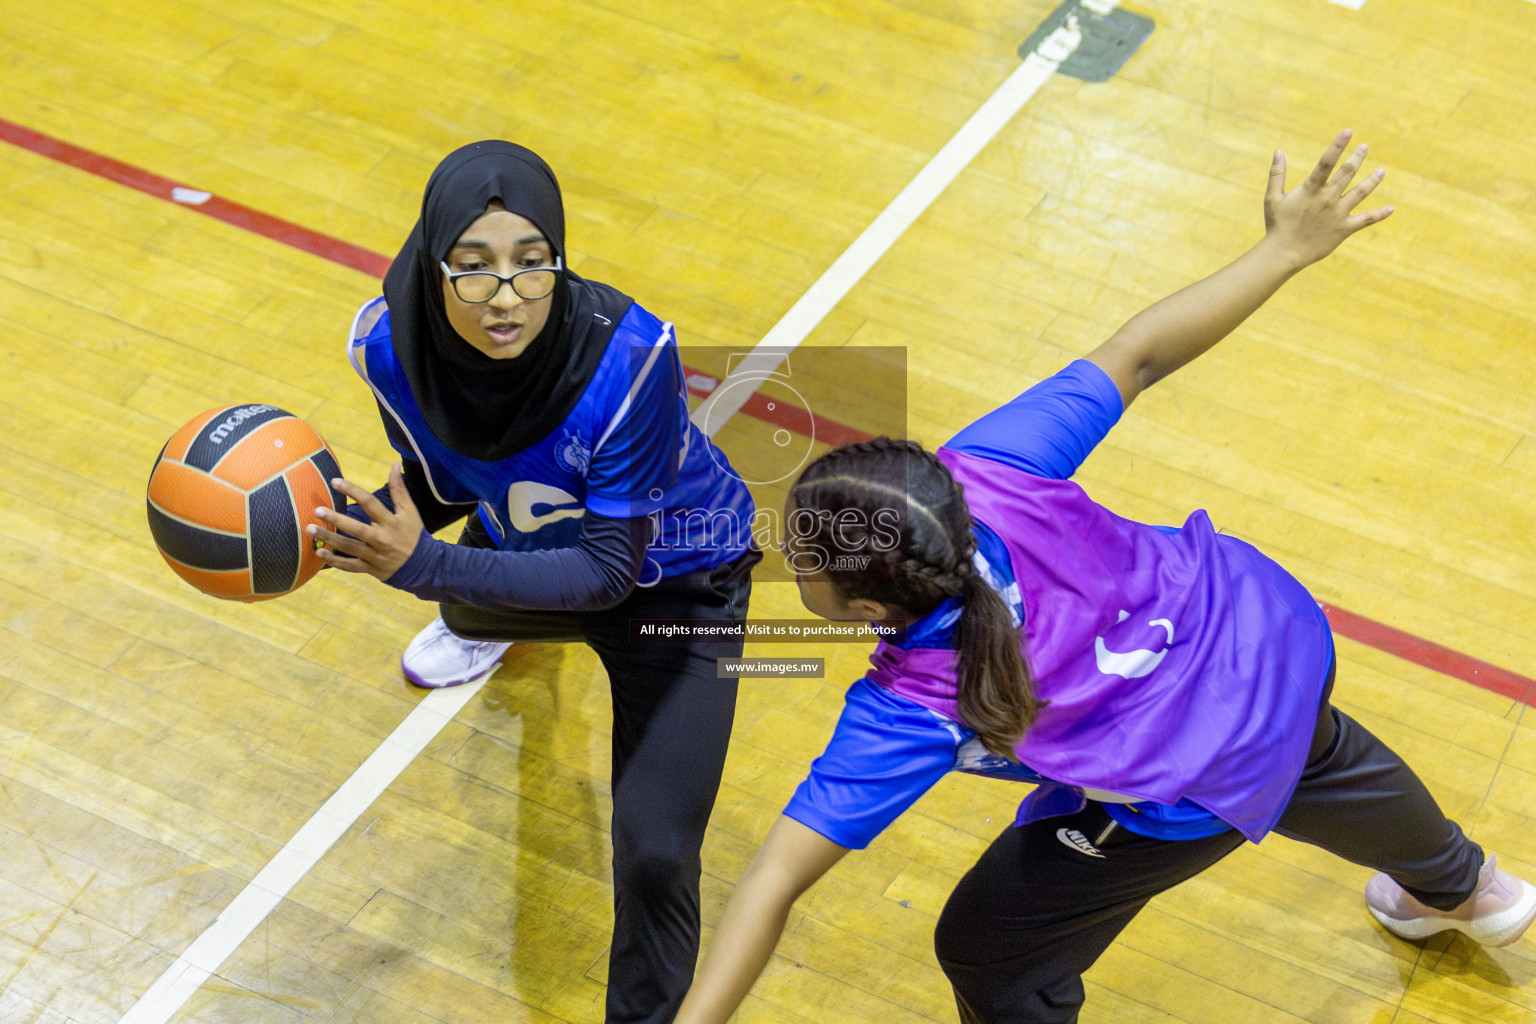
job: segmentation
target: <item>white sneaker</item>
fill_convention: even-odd
[[[440,616],[416,635],[402,655],[401,666],[404,675],[414,685],[425,688],[443,688],[464,684],[487,672],[503,655],[510,646],[511,642],[480,642],[463,639],[452,633]]]
[[[1385,874],[1377,874],[1367,885],[1365,894],[1370,912],[1389,931],[1405,939],[1421,939],[1445,930],[1459,930],[1483,945],[1502,946],[1516,941],[1536,918],[1536,887],[1498,868],[1494,857],[1489,856],[1479,873],[1477,890],[1463,903],[1451,911],[1441,911],[1424,905],[1406,892]]]

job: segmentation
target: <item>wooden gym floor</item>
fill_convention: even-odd
[[[813,333],[807,345],[905,347],[909,431],[931,444],[1093,346],[1138,308],[1228,260],[1258,236],[1266,161],[1278,146],[1303,170],[1339,127],[1370,143],[1396,216],[1291,284],[1227,344],[1145,396],[1079,474],[1090,493],[1129,517],[1177,523],[1194,507],[1275,555],[1329,604],[1407,634],[1395,652],[1451,650],[1440,664],[1500,685],[1502,693],[1344,638],[1337,700],[1407,756],[1452,815],[1510,869],[1536,879],[1536,734],[1528,677],[1536,663],[1536,99],[1536,4],[1522,0],[1368,0],[1359,11],[1320,0],[1135,0],[1157,31],[1109,83],[1054,77]],[[151,546],[141,505],[148,466],[172,429],[210,405],[264,400],[307,417],[331,440],[351,478],[376,486],[390,457],[371,400],[342,357],[344,331],[375,277],[14,144],[0,146],[0,1020],[13,1024],[119,1021],[423,698],[398,676],[398,652],[434,609],[370,581],[328,574],[291,597],[253,607],[206,600],[172,577]],[[452,147],[482,137],[514,138],[548,157],[566,188],[572,263],[674,321],[688,345],[752,346],[1017,66],[1015,48],[1054,7],[1050,0],[648,0],[430,4],[419,0],[0,1],[0,119],[388,257],[410,228],[428,170]],[[170,1018],[181,1023],[600,1021],[609,915],[606,680],[584,648],[523,647]],[[1487,951],[1459,939],[1401,943],[1374,926],[1359,897],[1368,872],[1275,837],[1157,900],[1092,971],[1087,1022],[1446,1024],[1536,1020],[1536,940]],[[1013,812],[1019,788],[956,776],[806,896],[740,1020],[778,1024],[955,1020],[929,936],[946,891]],[[865,652],[838,646],[824,680],[744,682],[732,752],[705,851],[707,924],[825,738]],[[797,615],[791,587],[767,571],[753,598],[758,617]],[[722,439],[762,446],[772,427],[738,416]]]

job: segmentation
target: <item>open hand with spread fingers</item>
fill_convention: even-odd
[[[321,508],[315,514],[329,527],[308,526],[307,535],[325,545],[317,552],[326,565],[351,572],[365,573],[386,581],[411,557],[423,531],[422,519],[405,486],[401,465],[397,462],[390,468],[388,488],[394,511],[389,510],[375,495],[348,481],[340,479],[333,481],[333,486],[363,509],[372,522],[364,523],[349,515]]]
[[[1340,163],[1353,132],[1341,130],[1306,179],[1289,192],[1285,191],[1286,161],[1283,152],[1276,150],[1271,167],[1264,205],[1267,236],[1288,248],[1303,267],[1326,257],[1349,236],[1390,216],[1393,206],[1384,206],[1358,214],[1352,212],[1371,194],[1386,174],[1380,167],[1353,185],[1369,150],[1362,142]]]

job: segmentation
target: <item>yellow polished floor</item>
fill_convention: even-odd
[[[1536,675],[1536,93],[1536,4],[1519,0],[1368,0],[1359,11],[1320,0],[1135,0],[1157,30],[1109,83],[1053,78],[812,334],[808,345],[905,347],[910,432],[932,444],[1094,345],[1143,305],[1217,267],[1259,236],[1266,163],[1278,146],[1299,170],[1343,126],[1370,143],[1396,216],[1294,282],[1219,349],[1144,396],[1079,475],[1091,494],[1128,517],[1176,523],[1193,507],[1279,558],[1323,600],[1522,675]],[[371,397],[346,365],[341,344],[354,309],[378,291],[377,279],[12,145],[0,144],[0,1015],[5,1024],[115,1023],[422,698],[398,677],[398,652],[434,609],[367,580],[329,573],[290,598],[249,607],[203,599],[169,573],[143,521],[143,484],[160,444],[188,417],[218,403],[264,400],[306,417],[333,443],[349,476],[375,487],[390,457]],[[427,3],[421,0],[0,1],[0,118],[388,256],[403,240],[434,162],[464,141],[505,136],[543,153],[564,183],[572,264],[675,322],[685,345],[747,347],[756,342],[1017,66],[1016,47],[1055,6],[1048,0],[623,0]],[[517,648],[500,672],[188,1002],[176,1022],[434,1024],[600,1021],[609,923],[607,681],[584,648]],[[1455,938],[1405,944],[1373,925],[1359,895],[1368,872],[1275,837],[1157,900],[1093,970],[1085,1024],[1475,1024],[1536,1020],[1536,939],[1489,951]],[[740,1021],[907,1024],[956,1018],[929,940],[944,895],[1016,807],[1018,787],[955,776],[805,897]],[[1536,725],[1526,704],[1344,640],[1336,700],[1409,758],[1450,813],[1512,870],[1536,879]],[[827,736],[863,651],[837,647],[824,680],[744,683],[734,742],[704,855],[706,924]],[[758,616],[795,616],[793,591],[768,573],[753,597]],[[721,438],[746,452],[770,428],[742,417]],[[860,425],[857,380],[842,419]]]

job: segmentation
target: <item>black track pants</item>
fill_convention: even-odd
[[[460,605],[441,605],[444,621],[454,633],[466,639],[538,642],[583,641],[593,648],[608,671],[614,715],[612,762],[615,924],[609,970],[606,1019],[609,1024],[661,1024],[672,1020],[692,980],[699,944],[700,848],[719,785],[734,714],[737,680],[716,678],[716,659],[741,657],[742,641],[631,643],[629,619],[675,619],[745,621],[750,593],[750,569],[761,556],[755,550],[735,562],[638,588],[616,608],[593,612],[501,612]]]
[[[935,937],[938,958],[952,984],[963,1024],[1069,1024],[1076,1021],[1085,996],[1081,976],[1151,897],[1200,872],[1243,844],[1236,830],[1200,840],[1169,841],[1139,836],[1115,824],[1100,804],[1090,803],[1082,812],[1005,830],[958,885],[940,917]],[[1324,702],[1303,776],[1276,832],[1324,848],[1351,861],[1387,872],[1426,903],[1450,910],[1472,893],[1484,856],[1441,811],[1415,774],[1381,740]],[[1076,832],[1102,855],[1092,856],[1067,833]]]

